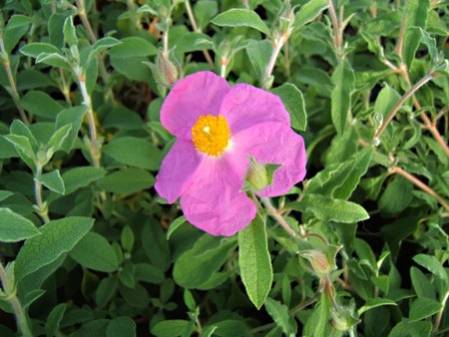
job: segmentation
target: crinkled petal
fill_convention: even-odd
[[[188,184],[191,178],[201,162],[201,157],[195,149],[190,141],[178,139],[164,159],[156,179],[155,188],[159,195],[170,203],[174,203],[181,194]]]
[[[217,115],[223,99],[230,89],[230,87],[224,79],[209,71],[201,71],[185,77],[176,83],[166,98],[161,108],[160,118],[163,125],[168,131],[179,138],[187,139],[191,139],[191,128],[199,116],[208,114]]]
[[[236,157],[227,159],[226,156],[220,159],[214,159],[206,158],[196,172],[189,187],[181,197],[181,207],[186,218],[189,222],[198,228],[214,236],[231,236],[249,224],[254,218],[256,214],[256,208],[254,204],[243,191],[243,185],[245,169],[246,165],[244,161],[235,160]]]
[[[286,193],[296,184],[304,179],[306,172],[306,165],[307,159],[305,147],[302,136],[298,135],[288,126],[282,123],[263,123],[244,130],[234,136],[235,146],[245,152],[248,156],[252,156],[259,162],[263,164],[274,164],[279,165],[274,174],[271,185],[262,190],[258,194],[269,197],[282,195]]]
[[[233,135],[241,131],[257,124],[269,122],[279,122],[289,126],[290,124],[290,118],[288,113],[279,97],[265,90],[260,89],[250,85],[244,84],[237,84],[230,90],[223,100],[220,110],[220,114],[226,117],[230,125]]]

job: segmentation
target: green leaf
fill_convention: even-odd
[[[193,6],[194,15],[197,20],[197,22],[198,26],[201,30],[205,28],[209,22],[210,19],[215,16],[218,12],[218,4],[216,1],[208,0],[200,0]]]
[[[56,337],[60,336],[60,330],[59,332],[60,325],[64,315],[67,308],[67,304],[65,303],[61,303],[57,305],[56,305],[49,314],[45,323],[45,329],[47,337]]]
[[[15,242],[30,238],[40,234],[40,232],[31,221],[7,208],[2,207],[0,210],[0,242]]]
[[[86,217],[67,217],[62,219],[52,221],[39,228],[42,234],[31,238],[27,240],[19,252],[16,259],[16,266],[15,268],[17,280],[21,280],[26,276],[55,261],[62,255],[71,251],[76,244],[82,239],[93,226],[94,220]]]
[[[144,251],[147,256],[152,264],[156,266],[163,271],[165,271],[169,268],[170,264],[170,251],[168,242],[166,238],[165,233],[160,226],[153,222],[149,221],[150,222],[145,223],[140,236]]]
[[[66,18],[64,23],[63,30],[64,41],[67,45],[72,46],[73,46],[77,45],[78,41],[78,40],[75,27],[73,23],[73,18],[74,17],[70,16]]]
[[[65,69],[69,71],[71,70],[69,62],[67,58],[58,53],[42,53],[38,55],[36,59],[36,63],[42,63],[55,67],[57,67]]]
[[[379,200],[379,208],[384,212],[393,214],[398,213],[402,211],[407,208],[413,198],[412,192],[413,190],[413,185],[407,180],[401,176],[395,175],[391,183],[389,183],[383,194],[381,196]]]
[[[135,239],[134,234],[132,230],[129,226],[125,226],[122,230],[121,237],[121,242],[122,246],[127,252],[131,252],[133,248]]]
[[[131,318],[127,317],[117,317],[112,320],[109,323],[106,330],[106,337],[136,337],[136,324]]]
[[[100,188],[107,192],[119,194],[130,194],[149,188],[153,186],[154,180],[153,176],[148,172],[142,169],[136,168],[124,168],[126,169],[119,170],[109,174],[105,177],[98,181]]]
[[[383,306],[397,306],[397,303],[391,300],[382,298],[371,298],[367,300],[363,306],[359,308],[357,312],[359,316],[372,309]]]
[[[31,18],[24,15],[19,15],[13,14],[4,29],[3,36],[3,41],[5,50],[9,55],[11,52],[21,39],[26,33],[31,22]]]
[[[303,336],[320,337],[329,336],[329,324],[330,312],[332,309],[332,305],[329,300],[326,294],[322,293],[321,294],[320,300],[313,310],[312,314],[309,317],[305,325],[303,334],[305,335]]]
[[[439,278],[445,281],[446,285],[449,285],[448,276],[444,268],[438,259],[434,256],[423,254],[419,254],[415,256],[414,255],[413,259],[415,262],[425,268],[433,274]]]
[[[267,40],[252,40],[247,44],[246,50],[249,60],[254,68],[258,78],[262,81],[264,80],[263,78],[265,70],[271,56],[273,49],[271,42]]]
[[[421,35],[420,31],[418,27],[411,26],[407,30],[405,34],[403,52],[403,57],[408,68],[410,67],[414,58],[415,58],[416,52],[420,44],[421,40]]]
[[[110,277],[103,278],[100,282],[95,293],[95,301],[98,307],[101,308],[105,306],[114,296],[118,286],[118,280],[116,276],[108,276]]]
[[[181,216],[177,218],[170,224],[170,226],[167,231],[166,238],[167,236],[167,240],[169,240],[171,236],[179,227],[185,223],[186,223],[186,220],[184,216]]]
[[[309,211],[314,214],[315,217],[321,220],[328,221],[332,221],[346,223],[353,223],[368,219],[369,215],[363,207],[355,203],[340,199],[336,199],[316,194],[307,193],[301,202],[291,205],[295,206],[295,205],[299,206],[299,209],[305,211]]]
[[[55,170],[49,173],[43,174],[41,176],[36,178],[37,180],[38,181],[50,190],[62,195],[66,194],[65,193],[65,188],[64,181],[60,174],[59,170]]]
[[[347,60],[343,60],[337,66],[332,76],[332,80],[334,84],[331,96],[331,114],[333,123],[338,133],[341,134],[347,126],[351,105],[351,95],[354,88],[355,77],[351,66]]]
[[[250,225],[238,233],[239,251],[239,265],[241,278],[249,298],[256,308],[260,309],[264,303],[271,289],[273,278],[273,272],[271,262],[270,254],[268,250],[266,227],[265,222],[258,215]]]
[[[55,129],[58,130],[62,127],[66,125],[71,125],[70,131],[69,133],[60,146],[60,150],[65,151],[66,153],[70,152],[73,148],[78,135],[79,131],[81,127],[82,121],[86,111],[86,107],[84,106],[71,107],[71,108],[64,109],[57,114],[55,125]]]
[[[374,112],[380,114],[384,119],[387,115],[389,111],[390,112],[395,103],[397,102],[400,97],[399,93],[394,89],[387,84],[386,84],[379,93],[376,99],[374,106]]]
[[[189,329],[190,325],[190,322],[186,320],[164,320],[155,324],[151,329],[151,333],[157,337],[177,337],[182,336],[185,331]]]
[[[5,190],[0,190],[0,202],[8,198],[14,194],[13,192]]]
[[[123,75],[127,78],[131,80],[137,81],[148,82],[149,78],[151,78],[151,72],[148,66],[143,63],[148,61],[146,57],[138,56],[120,57],[112,56],[110,57],[112,67],[119,73]]]
[[[138,281],[144,282],[152,284],[161,284],[164,280],[164,273],[158,268],[151,265],[147,263],[139,263],[135,265],[135,279]]]
[[[37,150],[38,146],[38,142],[35,136],[32,132],[29,126],[19,120],[15,120],[11,123],[10,128],[10,133],[16,135],[23,136],[27,137],[30,142],[33,149],[33,150]]]
[[[117,58],[140,57],[145,57],[149,56],[156,55],[158,51],[156,47],[149,41],[137,36],[127,37],[120,40],[120,44],[118,44],[109,49],[108,53],[112,56]]]
[[[280,327],[286,336],[290,336],[295,335],[296,329],[295,323],[291,318],[288,309],[288,307],[277,301],[270,298],[267,298],[265,305],[266,310],[278,327]]]
[[[211,21],[215,25],[227,27],[248,27],[256,29],[268,35],[270,34],[270,30],[263,20],[261,19],[257,13],[251,10],[247,9],[229,9],[213,18]]]
[[[217,271],[227,259],[227,254],[235,245],[230,241],[204,235],[196,241],[192,248],[183,253],[175,262],[173,272],[173,277],[176,283],[184,288],[193,289],[198,289],[211,278],[213,273]]]
[[[21,104],[23,108],[32,114],[41,117],[49,119],[55,119],[58,113],[63,109],[62,105],[51,97],[46,93],[41,91],[28,91],[21,99]]]
[[[116,254],[113,248],[103,236],[94,232],[90,232],[85,235],[70,252],[70,257],[83,266],[90,269],[103,272],[112,272],[117,270],[119,266]]]
[[[418,297],[424,297],[432,299],[436,299],[435,291],[434,287],[426,275],[419,269],[415,267],[411,267],[410,271],[410,275],[413,287]]]
[[[437,313],[441,310],[441,304],[433,299],[422,297],[424,298],[418,298],[414,300],[410,308],[409,318],[413,321],[419,321],[431,316]]]
[[[293,128],[300,131],[305,131],[307,127],[307,115],[304,97],[302,92],[294,84],[290,83],[284,83],[283,85],[272,90],[275,94],[279,96],[285,105],[288,112],[289,112],[291,119]]]
[[[105,50],[113,47],[118,45],[122,43],[121,41],[115,38],[108,36],[97,40],[92,46],[91,52],[90,53],[90,57],[92,57]]]
[[[421,36],[421,42],[426,45],[430,58],[433,64],[436,64],[439,60],[439,55],[438,50],[436,44],[436,39],[430,36],[430,34],[421,28],[419,28],[419,29]]]
[[[324,10],[328,8],[328,0],[310,0],[304,4],[296,14],[294,24],[295,28],[300,28],[304,26],[310,22],[316,19]]]
[[[14,146],[17,151],[22,158],[22,159],[30,161],[32,163],[36,157],[29,139],[28,137],[17,135],[11,134],[9,135],[5,135],[4,138],[5,139]],[[29,164],[29,162],[26,163]]]
[[[71,131],[72,125],[70,124],[64,124],[66,125],[62,126],[53,133],[49,140],[47,146],[54,152],[56,152],[62,148],[65,141],[69,135]]]
[[[100,179],[105,176],[106,172],[103,168],[98,168],[90,166],[84,167],[76,167],[68,170],[63,173],[62,177],[64,181],[66,190],[66,194],[70,194],[81,188],[88,186],[94,182]]]
[[[370,147],[366,149],[358,152],[351,158],[341,163],[330,164],[310,180],[307,189],[308,193],[314,193],[321,194],[343,199],[348,199],[359,184],[361,178],[368,170],[371,160],[373,151]]]
[[[159,169],[161,158],[161,153],[157,147],[144,139],[133,137],[118,137],[120,138],[115,138],[103,148],[104,153],[120,163],[144,169],[155,170]]]
[[[59,49],[55,46],[49,43],[41,42],[31,42],[21,48],[20,51],[23,54],[30,57],[36,58],[42,53],[60,53]]]

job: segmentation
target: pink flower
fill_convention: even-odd
[[[222,78],[211,72],[201,71],[188,76],[177,82],[167,97],[161,109],[161,121],[165,128],[178,139],[163,161],[156,182],[155,187],[160,196],[172,204],[179,198],[184,215],[191,224],[212,235],[231,236],[249,224],[256,216],[256,206],[243,189],[251,158],[255,158],[260,164],[274,164],[279,165],[274,174],[272,184],[257,192],[261,196],[270,197],[284,194],[305,177],[306,155],[303,138],[291,129],[289,115],[278,96],[247,84],[238,84],[232,87]]]

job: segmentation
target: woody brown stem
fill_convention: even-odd
[[[442,205],[445,210],[449,212],[449,203],[442,197],[431,188],[415,176],[401,168],[397,166],[393,166],[395,167],[390,168],[389,172],[393,174],[398,174],[403,177],[422,190],[429,195],[433,197]]]

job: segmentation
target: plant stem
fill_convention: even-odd
[[[38,180],[42,173],[42,167],[38,164],[36,169],[36,173],[34,179],[34,188],[36,204],[39,216],[40,216],[44,223],[48,223],[50,220],[48,214],[48,210],[47,206],[43,200],[42,193],[42,185]]]
[[[222,78],[226,78],[227,64],[224,62],[219,62],[221,63],[220,66],[220,75]]]
[[[447,300],[448,300],[449,296],[449,292],[448,290],[445,294],[441,303],[442,305],[442,307],[435,318],[434,325],[434,329],[433,327],[434,332],[438,331],[439,327],[441,323],[442,316],[444,312]]]
[[[0,35],[0,48],[1,60],[5,71],[7,75],[8,81],[10,85],[10,94],[19,113],[20,117],[24,123],[28,124],[29,120],[25,112],[21,106],[20,101],[20,96],[18,92],[15,79],[10,66],[10,60],[9,55],[6,51],[4,45],[3,37]]]
[[[9,295],[7,300],[11,306],[15,315],[17,324],[17,328],[21,333],[23,337],[33,337],[31,330],[29,326],[27,317],[24,309],[21,304],[14,290],[13,294]],[[10,285],[9,286],[6,271],[3,265],[0,260],[0,280],[2,284],[3,289],[11,289],[14,287]]]
[[[333,37],[334,46],[337,57],[340,58],[342,57],[343,34],[343,31],[340,20],[337,16],[336,9],[333,0],[328,0],[328,10],[330,18],[332,23]]]
[[[64,70],[61,68],[59,68],[59,72],[61,81],[61,88],[60,88],[66,101],[69,106],[73,105],[72,104],[70,97],[70,88],[66,80]]]
[[[288,39],[288,35],[286,34],[281,34],[279,37],[274,40],[274,43],[273,50],[268,63],[265,69],[262,79],[262,85],[265,89],[269,89],[271,87],[272,83],[270,79],[272,75],[276,62],[282,48]]]
[[[169,28],[167,24],[166,30],[163,31],[162,38],[162,42],[163,46],[162,51],[163,56],[167,58],[168,60],[169,54]]]
[[[194,16],[190,2],[190,0],[185,0],[184,2],[189,20],[194,32],[201,33],[202,31],[198,26]],[[214,62],[212,58],[207,49],[203,49],[202,52],[207,62],[210,67],[214,67]]]
[[[86,12],[84,0],[76,0],[76,5],[78,9],[78,14],[83,25],[87,33],[89,40],[93,45],[97,40],[97,36],[91,25]],[[100,54],[98,56],[99,64],[99,68],[102,78],[105,83],[109,82],[109,74],[106,69],[104,61],[104,57]]]
[[[433,196],[449,213],[449,203],[442,197],[431,188],[416,177],[403,169],[397,166],[393,166],[395,167],[390,168],[389,172],[393,174],[398,174],[400,175],[431,196]]]
[[[90,143],[90,148],[91,158],[93,163],[95,167],[100,167],[100,162],[101,154],[98,139],[96,126],[95,117],[90,96],[88,92],[83,74],[79,74],[78,79],[78,83],[83,99],[83,103],[86,108],[88,125],[89,129]]]
[[[84,1],[85,0],[76,0],[76,5],[79,11],[78,14],[82,23],[88,34],[89,40],[93,43],[97,40],[96,35],[87,17]]]
[[[295,238],[299,238],[300,237],[298,233],[292,228],[290,226],[288,223],[282,216],[278,211],[272,204],[269,198],[261,197],[260,198],[260,199],[264,205],[269,215],[275,219],[283,228],[289,235]]]
[[[436,122],[432,122],[424,111],[420,113],[420,117],[422,120],[426,129],[427,129],[431,132],[435,139],[442,148],[449,158],[449,147],[446,140],[440,134],[436,125]],[[407,67],[404,63],[402,63],[400,69],[401,74],[404,79],[409,86],[411,86],[411,83]],[[417,110],[421,110],[422,106],[415,96],[413,95],[412,99],[414,105]]]
[[[416,83],[396,102],[388,114],[381,126],[377,129],[375,133],[374,138],[380,138],[380,137],[388,125],[405,102],[411,97],[423,86],[433,78],[433,73],[434,72],[430,71],[422,78]]]

